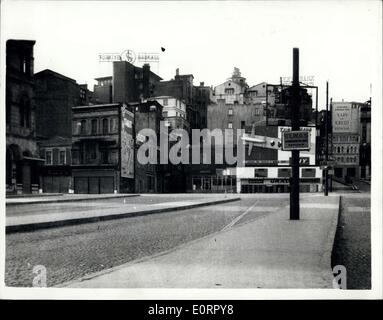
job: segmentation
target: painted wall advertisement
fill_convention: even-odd
[[[134,150],[133,129],[133,123],[134,117],[133,113],[127,110],[125,106],[122,108],[121,119],[121,177],[128,178],[134,178]]]
[[[338,104],[334,103],[333,106],[333,133],[358,133],[358,114],[359,110],[357,106],[353,106],[351,103],[345,104]]]

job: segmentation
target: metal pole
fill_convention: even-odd
[[[292,131],[299,131],[300,127],[299,123],[300,113],[300,96],[299,73],[299,48],[293,48],[293,72],[292,95],[291,116]],[[299,194],[299,160],[300,154],[299,150],[292,150],[292,174],[290,196],[290,220],[299,220],[300,213]]]
[[[325,125],[325,131],[326,143],[325,160],[326,164],[325,165],[325,186],[324,195],[327,196],[328,196],[328,190],[329,186],[328,181],[328,146],[329,142],[328,137],[328,96],[328,80],[326,83],[326,106]]]

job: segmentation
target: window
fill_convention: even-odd
[[[230,95],[234,95],[234,88],[226,88],[225,90],[225,94]]]
[[[315,171],[317,171],[313,168],[308,168],[306,169],[302,169],[302,177],[310,177],[314,178],[315,176]]]
[[[228,115],[233,115],[233,110],[234,109],[230,108],[228,110]]]
[[[65,165],[66,161],[66,152],[65,150],[61,150],[59,153],[59,164],[61,165]]]
[[[86,133],[86,120],[81,120],[80,125],[80,134],[85,135]]]
[[[116,118],[112,118],[111,120],[110,118],[110,133],[114,133],[117,132],[117,120]]]
[[[268,171],[267,169],[254,169],[254,177],[267,177]]]
[[[163,106],[167,106],[168,104],[168,99],[163,99]]]
[[[52,165],[52,151],[48,151],[48,149],[45,153],[45,164],[48,165]]]
[[[97,133],[97,119],[92,119],[91,122],[91,134],[96,135]]]
[[[278,169],[278,177],[290,177],[291,175],[291,169],[285,168],[281,169]]]
[[[168,112],[166,111],[163,112],[163,116],[164,118],[168,117]]]
[[[228,128],[231,129],[233,128],[232,122],[229,122],[228,124]]]
[[[108,125],[108,121],[109,123],[108,118],[107,120],[106,118],[102,120],[102,130],[103,134],[108,134],[108,128],[109,130]]]
[[[245,121],[241,121],[241,129],[245,129],[245,128],[246,124],[245,126]]]

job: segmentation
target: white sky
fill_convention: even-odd
[[[169,2],[162,1],[150,2],[119,1],[115,2],[25,1],[7,1],[2,3],[2,46],[7,38],[36,40],[35,51],[35,72],[48,68],[72,78],[79,83],[87,83],[93,91],[94,78],[113,74],[111,64],[98,61],[98,53],[120,53],[128,48],[138,52],[160,52],[160,67],[152,66],[152,70],[166,80],[172,79],[178,66],[181,74],[192,73],[196,84],[203,80],[206,84],[215,86],[225,81],[231,74],[234,66],[238,67],[250,86],[260,82],[279,83],[279,76],[292,76],[292,47],[300,47],[300,75],[315,76],[315,83],[319,88],[320,110],[325,104],[325,82],[329,80],[331,97],[336,101],[366,101],[370,95],[370,85],[376,90],[377,69],[381,66],[379,59],[381,32],[381,5],[379,1],[283,1],[275,2],[247,1],[241,2],[217,1]],[[161,53],[160,46],[167,49]]]

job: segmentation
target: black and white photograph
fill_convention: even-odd
[[[2,160],[1,271],[0,297],[13,299],[302,299],[382,299],[382,1],[14,1],[1,1],[1,82]],[[234,312],[231,305],[201,306],[196,309],[198,314],[230,315]],[[150,315],[169,315],[176,317],[193,310],[169,309],[156,304],[146,312]]]

